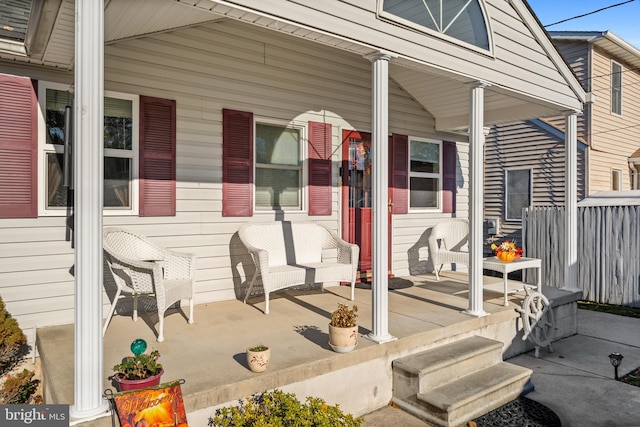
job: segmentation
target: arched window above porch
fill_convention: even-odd
[[[486,51],[491,51],[491,47],[486,14],[481,0],[381,0],[380,16],[387,18],[419,30],[438,33],[471,45]]]

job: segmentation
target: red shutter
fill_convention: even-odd
[[[390,167],[389,184],[391,191],[392,204],[392,214],[408,214],[408,194],[408,136],[404,135],[393,134],[391,138],[391,145],[389,150],[390,160]]]
[[[176,212],[176,101],[171,100],[140,96],[140,173],[139,186],[140,216],[174,216]]]
[[[245,112],[223,109],[223,203],[222,216],[253,216],[253,113]]]
[[[332,189],[332,172],[331,149],[332,129],[331,124],[316,122],[309,122],[309,142],[308,146],[309,152],[309,175],[308,179],[309,197],[309,215],[331,215]]]
[[[442,201],[443,205],[442,208],[443,213],[456,213],[456,142],[443,141],[443,165]]]
[[[37,218],[37,99],[34,86],[29,78],[0,74],[0,218]]]

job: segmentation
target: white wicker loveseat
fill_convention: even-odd
[[[188,322],[193,324],[193,302],[194,280],[196,265],[196,256],[192,254],[172,251],[152,243],[144,237],[125,229],[117,228],[105,228],[103,234],[103,244],[105,260],[112,274],[117,290],[103,328],[103,336],[114,313],[118,300],[122,297],[122,293],[133,295],[133,321],[137,320],[138,296],[143,295],[154,295],[156,301],[159,324],[157,341],[161,343],[164,339],[164,313],[171,305],[184,299],[189,301],[189,315]]]
[[[311,222],[283,222],[247,223],[240,227],[238,236],[254,259],[256,270],[244,299],[245,304],[258,277],[261,276],[265,297],[265,314],[269,314],[269,294],[274,291],[297,285],[342,281],[351,283],[351,300],[354,300],[354,291],[359,253],[359,247],[343,240],[323,225]],[[323,253],[335,248],[338,254],[330,257],[323,258]]]
[[[454,218],[439,222],[432,228],[428,242],[430,253],[433,263],[436,280],[440,279],[439,274],[444,264],[454,263],[459,264],[469,265],[468,241],[469,237],[469,225],[467,219]]]

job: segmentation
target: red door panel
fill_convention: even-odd
[[[371,177],[371,137],[370,133],[344,130],[342,144],[342,238],[348,242],[358,244],[360,248],[360,260],[358,270],[358,275],[361,281],[371,277],[372,272],[372,211],[371,204],[372,200]],[[389,269],[391,266],[391,229],[390,227],[388,240],[389,244]]]

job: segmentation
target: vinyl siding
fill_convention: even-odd
[[[578,80],[587,93],[592,90],[592,86],[590,77],[590,55],[591,47],[587,42],[581,41],[572,41],[554,40],[554,44],[563,57],[572,68]],[[592,111],[589,104],[585,104],[582,114],[577,117],[577,136],[588,144],[590,141],[590,127]],[[565,120],[563,115],[544,119],[559,129],[564,129],[565,125]]]
[[[521,221],[505,221],[505,169],[531,169],[533,181],[532,194],[532,204],[540,206],[563,206],[565,201],[565,157],[564,140],[540,128],[530,121],[524,121],[492,127],[486,139],[485,152],[485,187],[484,218],[500,218],[500,235],[522,242]],[[585,150],[577,150],[578,166],[578,200],[585,197]],[[485,238],[491,237],[485,233]]]
[[[611,61],[616,59],[600,48],[594,46],[593,53],[593,91],[596,96],[596,102],[592,105],[593,115],[590,160],[590,180],[589,184],[590,194],[600,191],[611,191],[611,168],[621,169],[623,173],[622,189],[627,190],[631,188],[631,176],[627,160],[640,146],[640,138],[638,138],[640,110],[640,71],[621,61],[617,60],[622,66],[622,115],[611,114]]]
[[[279,17],[312,29],[320,29],[352,41],[368,44],[376,39],[376,45],[406,57],[437,65],[441,69],[449,70],[506,88],[516,88],[538,99],[556,101],[565,105],[577,106],[575,93],[567,86],[567,82],[547,55],[544,49],[534,36],[527,22],[536,22],[521,2],[509,2],[502,0],[489,0],[485,2],[494,36],[494,52],[490,54],[477,53],[467,47],[430,33],[422,33],[386,19],[379,19],[377,15],[377,0],[349,0],[327,3],[318,2],[312,10],[302,2],[271,0],[239,0],[234,3],[268,14],[276,10]],[[213,12],[225,13],[228,8],[224,4],[212,8]],[[247,13],[246,19],[256,21],[256,14]],[[538,34],[544,38],[544,32],[538,27]],[[356,28],[351,24],[358,22]],[[520,16],[521,11],[526,17]]]
[[[406,215],[393,215],[393,273],[398,276],[431,273],[433,267],[429,259],[428,246],[428,238],[432,226],[443,219],[452,217],[463,218],[469,218],[469,185],[468,181],[469,167],[469,143],[457,142],[456,177],[456,203],[456,212],[452,214],[437,212],[418,212],[410,210]]]
[[[172,249],[191,252],[197,254],[196,303],[233,299],[245,294],[244,273],[241,266],[248,258],[238,250],[236,230],[247,218],[222,217],[222,108],[253,112],[256,118],[325,122],[331,124],[333,161],[331,214],[320,221],[338,232],[340,226],[339,159],[342,128],[371,131],[371,63],[360,56],[266,30],[256,29],[228,20],[113,44],[105,47],[105,90],[122,92],[176,100],[176,132],[176,217],[105,216],[103,225],[128,227]],[[9,310],[25,328],[73,322],[74,284],[72,275],[74,254],[71,242],[65,240],[65,217],[41,217],[36,219],[0,219],[0,290]],[[433,118],[391,80],[389,86],[389,132],[429,138],[450,140],[451,136],[435,134]],[[445,215],[411,213],[394,217],[394,274],[403,275],[409,272],[409,253],[431,223]],[[466,217],[468,210],[468,151],[465,143],[458,143],[460,161],[457,217]],[[318,219],[301,212],[284,214],[284,220]],[[253,221],[274,221],[274,212],[254,214]],[[103,301],[106,308],[111,303],[105,292]],[[60,74],[51,72],[51,81]],[[46,73],[39,78],[47,81]]]

